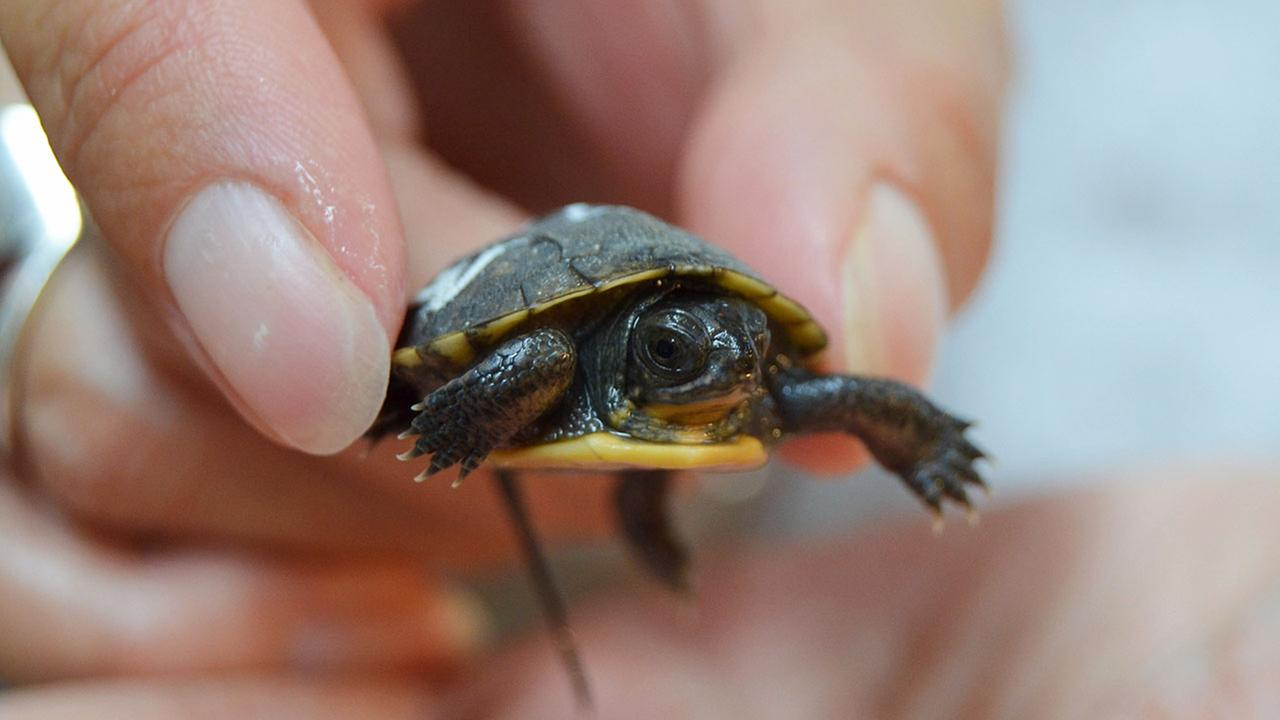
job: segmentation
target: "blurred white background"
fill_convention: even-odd
[[[989,475],[1000,497],[1019,494],[1038,484],[1082,481],[1116,468],[1240,457],[1280,457],[1280,3],[1275,0],[1022,0],[1008,9],[1016,72],[1008,103],[996,246],[988,276],[945,340],[933,392],[944,405],[980,421],[976,437],[999,458]],[[851,488],[840,483],[771,483],[783,496],[782,524],[836,522],[882,514],[886,508],[915,509],[894,483],[866,480]]]

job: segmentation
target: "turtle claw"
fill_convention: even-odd
[[[431,458],[428,466],[413,479],[419,483],[461,462],[458,479],[452,484],[456,487],[461,479],[478,467],[488,453],[487,449],[471,449],[465,452],[465,457],[457,449],[435,450],[439,446],[430,436],[422,435],[412,448],[396,457],[402,460],[408,460],[429,454]]]
[[[954,482],[958,479],[958,485],[962,491],[966,484],[986,489],[986,483],[974,467],[973,464],[977,458],[972,458],[959,449],[953,448],[945,451],[940,460],[945,469],[947,477],[951,478]]]
[[[969,425],[940,412],[917,429],[931,441],[921,443],[919,454],[897,472],[907,485],[929,508],[937,519],[941,519],[945,501],[964,509],[972,524],[976,513],[968,492],[970,486],[986,490],[987,485],[973,464],[986,456],[963,436],[964,429]]]
[[[963,508],[968,512],[973,510],[972,503],[968,497],[962,481],[958,481],[954,476],[946,476],[943,481],[943,491],[947,498]]]
[[[976,527],[980,522],[981,517],[978,511],[971,507],[966,510],[965,516],[967,524],[971,527]]]
[[[461,458],[462,454],[456,446],[452,446],[438,451],[433,455],[428,469],[428,473],[433,475],[457,464]]]
[[[396,455],[397,459],[401,461],[408,461],[417,458],[423,454],[416,446]]]
[[[483,461],[485,456],[484,453],[474,452],[467,455],[462,461],[460,465],[459,475],[459,479],[466,477],[471,472],[475,470]]]
[[[972,512],[971,487],[986,489],[986,484],[973,465],[988,456],[964,436],[974,423],[945,412],[915,388],[893,380],[845,375],[822,375],[800,368],[789,368],[771,375],[771,390],[785,434],[832,431],[843,431],[861,439],[878,463],[898,477],[939,518],[948,503]]]
[[[397,456],[402,460],[410,460],[427,455],[431,457],[429,466],[414,479],[419,482],[456,464],[460,458],[478,454],[482,459],[489,449],[474,447],[477,435],[457,410],[458,400],[453,393],[437,390],[422,401],[411,406],[417,413],[406,430],[399,435],[401,439],[416,437],[413,447]]]
[[[572,380],[575,368],[574,347],[571,339],[559,330],[544,328],[508,340],[464,373],[431,391],[420,401],[410,407],[415,414],[402,438],[416,437],[413,448],[402,455],[406,460],[430,454],[430,463],[422,478],[460,464],[459,478],[473,471],[496,448],[503,446],[558,402]]]
[[[959,453],[970,460],[984,459],[988,458],[988,454],[963,437],[958,437],[955,443],[954,451]]]

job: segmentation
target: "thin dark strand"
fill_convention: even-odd
[[[678,594],[686,597],[692,594],[688,578],[688,552],[678,539],[668,517],[668,498],[671,485],[671,474],[664,470],[640,470],[623,472],[615,491],[615,504],[623,534],[631,549],[647,570],[670,589]]]
[[[568,674],[579,704],[588,709],[594,709],[593,697],[569,622],[565,605],[552,576],[538,538],[533,528],[523,496],[514,473],[503,470],[497,470],[495,476],[511,518],[516,529],[530,575],[545,618],[550,628],[554,643]]]

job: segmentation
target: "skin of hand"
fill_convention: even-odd
[[[55,278],[25,340],[21,422],[25,465],[0,494],[0,638],[0,677],[22,681],[213,671],[440,669],[450,665],[484,633],[474,606],[439,580],[439,572],[508,558],[511,534],[483,477],[449,493],[447,477],[424,489],[407,482],[415,470],[392,460],[395,447],[350,448],[377,411],[406,297],[453,259],[516,228],[529,208],[580,200],[623,202],[661,213],[731,250],[808,306],[832,333],[831,367],[923,380],[945,315],[970,293],[985,261],[991,226],[996,124],[1004,70],[998,4],[976,0],[774,3],[684,2],[565,4],[301,0],[148,3],[125,0],[9,0],[0,4],[0,37],[66,171],[82,192],[105,241],[79,247]],[[608,533],[606,482],[531,482],[535,522],[560,539]],[[851,441],[824,438],[797,442],[790,455],[809,468],[847,470],[861,461]],[[285,693],[336,690],[290,681]]]
[[[1096,489],[1007,506],[985,515],[981,528],[949,527],[941,543],[914,520],[813,543],[775,542],[707,561],[696,623],[654,588],[600,600],[594,610],[579,613],[577,631],[597,690],[598,718],[849,718],[966,720],[984,718],[1272,718],[1280,709],[1280,526],[1273,521],[1280,509],[1275,465],[1217,464],[1202,469],[1161,469],[1097,479]],[[448,696],[430,693],[418,682],[364,679],[328,680],[261,674],[220,679],[124,679],[22,690],[0,697],[0,715],[15,720],[93,717],[138,719],[196,716],[238,717],[252,709],[263,716],[311,718],[555,718],[571,716],[572,698],[546,637],[535,634],[488,662],[478,680]]]

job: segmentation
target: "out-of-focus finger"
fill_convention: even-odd
[[[174,718],[276,718],[282,720],[344,720],[361,717],[370,720],[426,720],[437,717],[438,705],[418,683],[375,681],[314,681],[281,676],[159,681],[122,680],[48,686],[0,694],[0,715],[10,720],[69,720],[90,717],[102,720],[170,720]]]
[[[383,155],[403,217],[408,251],[406,274],[410,297],[414,295],[440,271],[459,258],[515,231],[528,216],[518,207],[481,187],[415,144],[393,140],[383,144]]]
[[[98,544],[77,535],[73,526],[48,516],[10,487],[0,486],[0,665],[0,676],[14,682],[120,674],[158,674],[231,669],[283,668],[299,671],[344,671],[400,668],[440,671],[457,665],[483,641],[486,620],[478,605],[467,596],[442,588],[413,563],[381,562],[313,564],[275,561],[261,555],[211,552],[139,553]]]
[[[966,296],[985,257],[993,205],[995,92],[987,91],[948,108],[939,96],[943,78],[922,88],[907,81],[935,68],[908,65],[909,60],[877,52],[856,30],[864,22],[833,13],[828,22],[790,20],[779,27],[764,17],[749,25],[754,31],[732,41],[755,49],[734,54],[712,89],[710,102],[695,127],[681,179],[683,213],[694,228],[740,253],[812,309],[830,330],[834,362],[847,369],[888,372],[918,381],[926,372],[935,336],[952,300]],[[998,81],[969,77],[978,70],[961,64],[952,71],[955,84],[965,88]],[[965,245],[966,261],[952,268],[940,246]]]
[[[827,356],[834,369],[923,381],[933,360],[936,341],[950,307],[969,293],[986,258],[993,212],[994,134],[1000,76],[988,77],[990,67],[953,52],[936,57],[889,48],[860,29],[873,26],[896,38],[894,19],[875,9],[866,17],[823,6],[812,15],[794,15],[762,5],[742,12],[724,66],[711,86],[710,99],[695,123],[680,179],[682,214],[694,230],[732,249],[811,310],[827,329],[832,343]],[[855,444],[840,437],[800,443],[788,456],[813,467],[855,459]],[[903,38],[930,32],[909,26]],[[998,16],[986,21],[998,29]]]
[[[449,263],[515,230],[528,215],[510,200],[486,188],[423,147],[422,136],[430,118],[422,118],[414,101],[414,92],[401,59],[392,46],[384,17],[408,4],[402,0],[377,0],[355,3],[344,0],[311,0],[317,19],[350,76],[370,117],[401,213],[408,248],[407,289],[410,298]]]
[[[421,119],[414,104],[412,92],[403,67],[391,46],[380,16],[388,11],[386,2],[354,2],[350,0],[309,0],[315,17],[348,75],[366,113],[374,135],[382,141],[393,140],[408,142],[416,140],[421,134]]]

